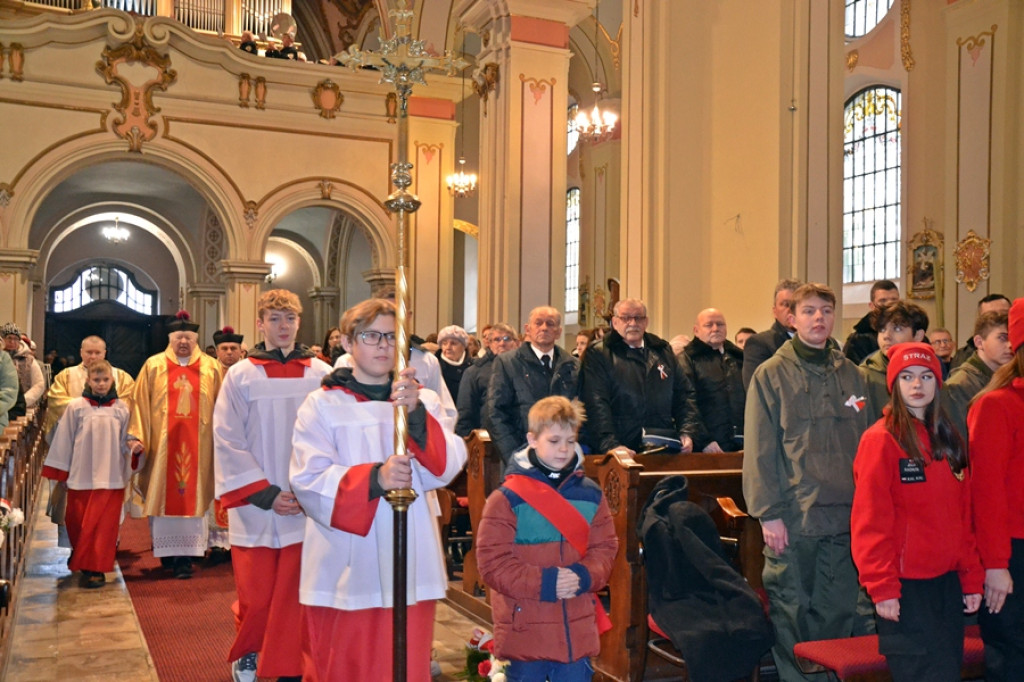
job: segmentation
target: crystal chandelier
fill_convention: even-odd
[[[463,198],[472,196],[477,186],[477,174],[466,174],[465,169],[466,159],[461,155],[458,160],[458,170],[447,177],[447,185],[449,190],[455,198]]]
[[[595,95],[595,102],[593,108],[589,114],[584,110],[580,110],[575,119],[575,127],[581,137],[592,142],[598,142],[608,138],[614,133],[618,118],[616,114],[607,108],[603,112],[599,107],[601,94],[604,88],[601,83],[596,81],[591,85]]]
[[[465,169],[464,145],[465,123],[464,107],[465,97],[465,69],[462,73],[462,98],[459,103],[461,119],[459,131],[460,139],[459,145],[460,153],[457,171],[449,175],[446,180],[449,191],[456,198],[465,198],[473,195],[477,185],[477,174],[466,174]]]
[[[119,226],[119,216],[115,216],[114,225],[102,228],[101,232],[104,238],[115,244],[120,244],[126,242],[130,233],[128,229]]]

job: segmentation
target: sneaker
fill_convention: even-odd
[[[256,678],[257,660],[257,653],[253,652],[245,655],[238,659],[232,662],[231,666],[233,682],[255,682]]]
[[[88,589],[95,589],[101,587],[105,584],[105,574],[101,572],[87,571],[83,570],[81,576],[80,583],[81,587]]]
[[[191,578],[193,574],[192,562],[190,557],[178,557],[174,564],[174,577],[182,580]]]

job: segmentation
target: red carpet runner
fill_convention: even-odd
[[[196,564],[194,576],[189,580],[178,580],[160,566],[160,561],[152,556],[148,520],[127,518],[122,525],[117,559],[161,682],[223,682],[231,680],[230,665],[226,660],[235,632],[231,605],[235,598],[235,588],[230,563],[208,568]]]

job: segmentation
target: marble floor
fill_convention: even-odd
[[[37,504],[35,525],[31,530],[26,572],[20,584],[15,605],[15,621],[0,677],[5,682],[99,681],[155,682],[159,680],[119,569],[107,575],[108,584],[97,591],[78,587],[78,576],[69,573],[66,563],[70,550],[58,548],[56,527],[44,516],[48,486],[43,485]],[[438,603],[435,627],[435,657],[441,666],[441,674],[433,679],[443,682],[454,680],[465,664],[464,645],[478,624],[447,604]],[[230,670],[225,666],[225,681],[230,680]]]

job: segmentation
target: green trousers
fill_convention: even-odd
[[[802,680],[826,680],[826,674],[807,675],[801,672],[793,654],[794,644],[804,641],[848,637],[864,629],[863,614],[859,616],[857,607],[859,590],[857,573],[852,559],[849,534],[818,537],[807,537],[790,533],[789,545],[781,556],[766,547],[763,581],[770,603],[770,618],[776,630],[776,642],[772,650],[781,680],[787,682]]]

